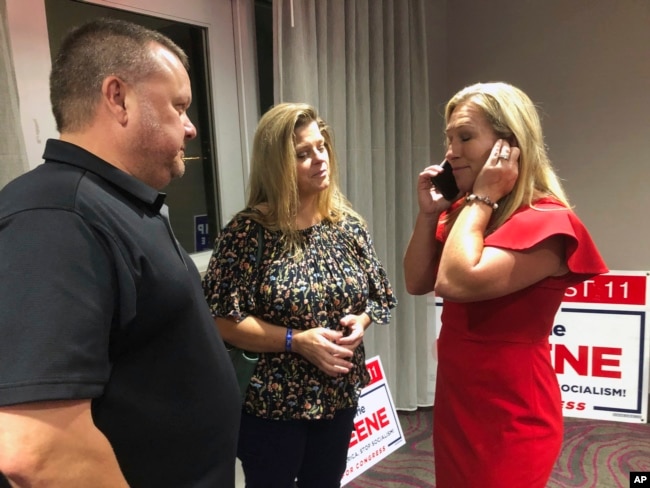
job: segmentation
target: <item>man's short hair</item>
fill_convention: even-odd
[[[133,23],[115,19],[101,18],[82,25],[70,31],[63,41],[54,61],[50,77],[50,97],[58,132],[77,131],[83,129],[93,118],[96,104],[100,97],[103,80],[108,76],[114,75],[130,83],[137,83],[159,69],[152,54],[151,47],[153,43],[158,43],[178,57],[187,70],[189,66],[188,57],[181,48],[170,39],[162,34]]]

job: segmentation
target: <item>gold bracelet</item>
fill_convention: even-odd
[[[480,202],[491,207],[494,210],[498,209],[498,204],[493,202],[486,196],[479,196],[475,194],[471,194],[466,196],[466,202],[469,203],[476,201]]]

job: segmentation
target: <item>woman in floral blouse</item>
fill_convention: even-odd
[[[205,294],[224,342],[261,355],[245,394],[238,449],[248,488],[269,487],[338,488],[346,465],[347,452],[360,391],[369,382],[362,339],[366,328],[373,322],[388,323],[396,301],[385,272],[377,258],[366,225],[338,188],[336,161],[329,128],[310,105],[283,103],[269,110],[260,120],[254,139],[247,208],[236,215],[219,234],[204,282]],[[258,263],[258,241],[261,234],[262,240]]]

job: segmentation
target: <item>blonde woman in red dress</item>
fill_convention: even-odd
[[[545,488],[562,443],[563,427],[560,391],[550,356],[548,337],[566,288],[608,270],[587,230],[572,210],[548,158],[538,114],[527,94],[506,83],[485,83],[466,87],[451,98],[446,107],[447,160],[451,165],[459,193],[448,202],[430,180],[442,171],[441,165],[430,165],[421,172],[417,183],[419,214],[403,261],[408,292],[418,295],[434,291],[443,299],[442,324],[438,347],[438,367],[434,415],[434,451],[437,488]]]

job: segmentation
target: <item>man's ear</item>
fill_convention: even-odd
[[[104,104],[120,124],[126,124],[128,117],[126,106],[126,87],[123,81],[119,78],[115,76],[107,76],[102,83],[102,99]]]

